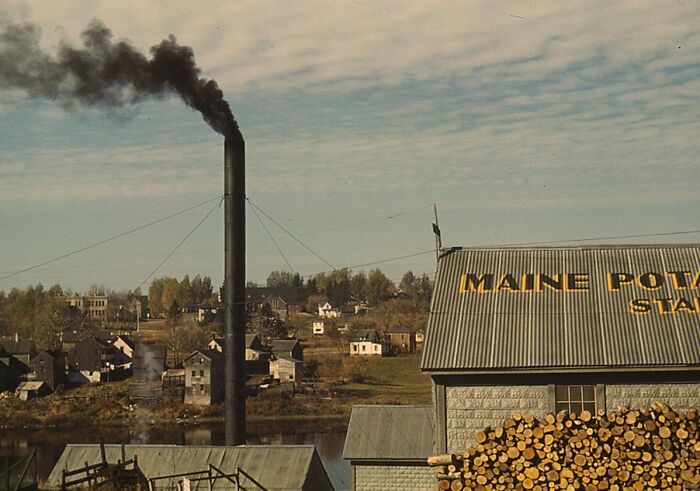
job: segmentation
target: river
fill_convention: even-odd
[[[206,425],[130,428],[54,428],[34,430],[17,429],[0,431],[0,455],[20,455],[28,453],[32,449],[37,449],[37,477],[40,482],[44,482],[68,443],[130,443],[153,444],[204,445],[224,445],[224,436],[223,425]],[[350,487],[350,464],[342,458],[345,432],[307,433],[273,433],[267,434],[261,433],[249,435],[248,444],[314,444],[336,491],[347,491]]]

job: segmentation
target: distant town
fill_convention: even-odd
[[[46,290],[41,284],[0,293],[0,415],[5,426],[133,423],[134,416],[146,413],[161,421],[194,422],[221,418],[224,395],[224,352],[222,296],[208,277],[163,278],[153,279],[146,295],[141,291],[113,291],[99,284],[80,294],[55,285]],[[328,417],[334,425],[345,428],[353,402],[373,400],[403,403],[430,402],[429,381],[419,375],[417,351],[421,350],[433,284],[429,276],[406,272],[397,285],[378,269],[354,273],[348,268],[304,279],[298,274],[285,271],[271,271],[264,286],[247,284],[247,327],[245,354],[249,414],[253,417],[301,417],[312,414]],[[74,411],[75,403],[94,405],[91,411]]]

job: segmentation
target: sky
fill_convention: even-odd
[[[58,2],[4,0],[0,6],[0,30],[9,23],[33,21],[42,28],[42,48],[54,54],[60,43],[80,44],[80,34],[92,19],[100,19],[118,39],[126,39],[145,52],[170,34],[193,49],[203,76],[218,81],[246,139],[247,197],[295,238],[260,214],[264,227],[249,205],[247,216],[247,278],[262,284],[271,270],[291,269],[305,276],[344,266],[366,271],[378,267],[397,283],[405,271],[434,274],[435,258],[432,227],[435,203],[444,245],[473,247],[530,243],[559,244],[699,242],[700,233],[628,237],[699,230],[700,178],[700,3],[687,0],[611,2],[373,1],[366,0],[306,1],[171,2],[70,0]],[[223,279],[223,209],[214,207],[223,191],[223,140],[174,95],[114,111],[66,106],[59,100],[33,98],[16,88],[0,90],[0,278],[208,201],[193,210],[89,250],[0,281],[0,291],[39,283],[82,291],[97,283],[117,290],[149,287],[149,275],[210,210],[211,214],[153,276],[208,275],[218,284]]]

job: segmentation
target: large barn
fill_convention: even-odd
[[[601,246],[597,247],[454,249],[441,251],[421,367],[433,380],[437,452],[459,452],[472,444],[475,433],[488,425],[499,424],[514,411],[531,412],[537,415],[564,409],[572,411],[643,407],[660,400],[676,409],[700,406],[700,245],[658,245],[650,246]]]

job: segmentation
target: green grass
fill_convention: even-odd
[[[380,358],[367,358],[368,366],[364,382],[341,385],[333,389],[341,395],[359,399],[355,403],[361,403],[365,400],[370,403],[381,402],[391,402],[399,404],[431,404],[431,386],[429,377],[421,373],[419,367],[420,355],[407,356]]]

